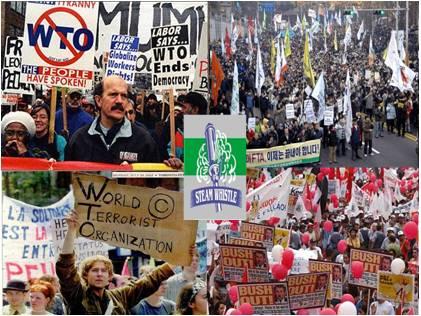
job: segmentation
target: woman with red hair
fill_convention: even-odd
[[[29,294],[30,298],[31,306],[31,315],[54,315],[47,311],[47,310],[52,303],[53,299],[55,295],[55,290],[53,286],[48,282],[39,280],[35,280],[31,282]]]

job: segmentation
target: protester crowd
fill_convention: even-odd
[[[384,63],[384,56],[394,24],[394,19],[378,19],[372,31],[367,28],[369,22],[365,19],[365,29],[359,41],[357,35],[362,19],[352,18],[351,30],[352,35],[351,42],[345,49],[343,40],[345,36],[346,24],[344,15],[340,26],[330,13],[329,31],[325,30],[324,16],[319,16],[319,31],[313,34],[311,42],[310,58],[316,82],[323,70],[325,85],[325,106],[334,106],[334,123],[328,127],[321,118],[319,122],[307,122],[304,113],[303,101],[311,99],[317,116],[319,106],[318,101],[305,92],[305,88],[312,85],[304,75],[303,64],[304,38],[302,29],[305,22],[300,21],[294,25],[295,17],[289,18],[290,26],[275,30],[273,22],[264,24],[261,17],[254,23],[246,22],[235,43],[235,52],[232,46],[231,30],[226,29],[226,37],[211,43],[211,49],[215,52],[223,69],[224,77],[220,87],[217,100],[211,101],[210,112],[217,114],[230,114],[233,88],[234,61],[238,67],[239,101],[240,111],[246,114],[248,119],[254,118],[255,122],[247,128],[248,149],[267,148],[317,139],[321,140],[324,148],[334,147],[337,155],[347,155],[344,130],[346,118],[346,113],[338,107],[338,101],[344,97],[346,76],[349,69],[351,80],[351,96],[352,118],[357,122],[359,139],[357,148],[361,150],[362,144],[370,142],[370,149],[364,148],[365,158],[371,154],[374,138],[392,135],[404,136],[406,132],[417,133],[419,108],[418,101],[418,80],[413,81],[413,92],[408,91],[402,92],[397,88],[389,85],[392,72]],[[291,54],[286,57],[287,69],[279,86],[275,81],[276,57],[272,45],[277,45],[278,39],[283,39],[285,50],[287,30],[289,34]],[[257,53],[256,36],[259,42],[265,79],[260,94],[256,86],[256,59]],[[410,35],[409,56],[409,67],[418,73],[418,41]],[[374,52],[376,56],[372,65],[368,62],[370,33],[372,35]],[[294,104],[295,119],[286,119],[286,104]],[[312,25],[311,19],[307,18],[307,31]],[[335,32],[338,50],[334,49]],[[332,163],[336,161],[336,156],[328,159]],[[251,54],[249,40],[253,40]],[[324,32],[326,32],[326,48],[324,38]],[[370,71],[370,75],[366,76],[366,70]],[[252,38],[248,38],[248,29]],[[366,115],[369,119],[365,125]],[[415,25],[410,30],[416,30]],[[234,23],[238,23],[237,16]]]
[[[288,276],[300,274],[311,259],[342,264],[341,287],[343,295],[342,299],[328,299],[323,308],[333,308],[333,314],[339,313],[337,308],[351,295],[351,301],[359,315],[380,315],[417,314],[418,302],[419,269],[418,248],[418,227],[409,234],[406,224],[414,222],[418,225],[418,169],[413,168],[385,169],[347,168],[345,174],[340,175],[338,170],[343,168],[292,168],[291,182],[301,178],[306,183],[303,191],[291,189],[291,194],[286,203],[290,203],[292,194],[304,201],[304,212],[296,207],[299,203],[294,204],[291,212],[273,202],[270,195],[266,196],[263,187],[269,191],[270,181],[281,175],[286,178],[287,169],[278,168],[260,171],[247,179],[249,196],[259,196],[258,202],[247,202],[248,221],[271,227],[289,230],[287,247],[281,251],[293,252],[293,267],[288,268]],[[372,251],[393,256],[393,260],[382,263],[378,270],[390,271],[391,264],[397,257],[405,262],[402,273],[415,275],[415,304],[390,302],[377,296],[377,288],[360,287],[349,281],[354,272],[350,262],[350,248]],[[230,238],[242,236],[242,221],[214,221],[208,225],[208,236],[214,236],[214,240],[209,242],[212,258],[208,266],[209,309],[211,314],[221,315],[230,314],[235,310],[244,311],[239,301],[237,285],[249,282],[245,273],[240,283],[225,279],[221,262],[220,246],[232,243]],[[361,207],[353,193],[353,189],[331,191],[330,181],[337,178],[346,185],[351,181],[359,187],[369,201],[373,201],[375,195],[386,193],[388,185],[386,178],[391,175],[398,182],[392,196],[390,213],[382,204],[379,214],[373,214],[371,204]],[[281,238],[277,246],[275,238],[273,247],[266,251],[270,265],[268,282],[284,282],[287,278],[287,273],[280,278],[274,269],[275,265],[284,265],[284,258],[275,257],[275,247],[280,247]],[[321,308],[308,310],[302,309],[290,310],[291,314],[305,315],[312,314],[320,314]],[[268,203],[272,203],[273,209],[264,220],[259,220],[257,214],[264,214],[269,208]],[[281,187],[278,182],[273,182],[280,193],[272,192],[280,199],[282,187],[289,186],[284,183]],[[297,261],[302,253],[308,253],[307,261]],[[350,206],[356,203],[357,212]],[[402,208],[412,202],[411,207]]]

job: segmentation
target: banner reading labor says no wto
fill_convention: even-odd
[[[55,86],[79,88],[88,88],[92,86],[94,59],[94,48],[99,2],[90,1],[58,2],[28,2],[25,19],[21,75],[22,82]]]

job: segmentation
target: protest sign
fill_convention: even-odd
[[[2,97],[1,104],[4,105],[16,105],[20,96],[19,94],[16,94],[2,93]]]
[[[338,192],[339,180],[337,179],[331,179],[333,180],[328,180],[328,195],[335,194],[339,193]]]
[[[285,167],[293,165],[311,163],[320,161],[321,146],[320,145],[320,139],[286,145],[284,146],[279,146],[266,149],[257,149],[247,150],[247,167]]]
[[[286,104],[286,118],[289,119],[295,119],[295,117],[294,104],[288,103],[290,104]]]
[[[204,25],[200,39],[200,44],[197,58],[196,60],[195,71],[192,90],[198,92],[208,95],[209,91],[209,87],[208,68],[209,63],[208,60],[208,26],[205,21]]]
[[[3,280],[6,282],[12,279],[18,279],[27,280],[38,277],[44,274],[55,274],[55,249],[51,240],[50,223],[55,220],[62,220],[69,213],[73,206],[73,195],[71,191],[59,201],[51,205],[44,207],[33,206],[3,195],[2,229],[3,255]]]
[[[176,25],[152,28],[151,32],[152,50],[153,54],[152,61],[152,88],[155,90],[174,89],[188,90],[189,86],[189,78],[192,66],[190,60],[189,39],[188,24]]]
[[[377,274],[379,270],[386,271],[390,271],[393,256],[388,254],[377,252],[365,250],[355,249],[357,248],[350,248],[350,267],[353,261],[359,261],[363,263],[364,267],[364,272],[362,277],[358,279],[354,278],[350,272],[349,275],[348,283],[364,287],[376,289],[377,287]]]
[[[343,98],[341,98],[337,100],[338,113],[342,113],[343,111]]]
[[[5,50],[4,61],[2,69],[2,79],[1,88],[3,93],[18,94],[24,94],[33,95],[35,92],[35,85],[31,84],[26,84],[20,80],[21,74],[22,49],[23,41],[23,37],[18,37],[6,36]],[[2,103],[3,104],[15,104],[17,103]]]
[[[313,103],[311,99],[308,99],[304,101],[304,113],[306,117],[306,122],[311,123],[316,122],[316,117],[314,112]]]
[[[290,191],[289,188],[291,177],[291,169],[287,169],[287,171],[266,182],[258,188],[247,195],[246,199],[250,204],[250,209],[248,213],[248,220],[250,221],[259,223],[261,221],[269,219],[271,217],[278,217],[282,220],[287,217],[287,210],[288,196]]]
[[[253,223],[246,222],[242,222],[240,228],[240,237],[243,238],[262,242],[267,251],[271,251],[273,247],[274,243],[274,227],[272,226]]]
[[[78,235],[94,240],[99,240],[114,246],[140,251],[157,259],[161,259],[177,265],[189,265],[191,259],[188,255],[191,247],[195,242],[198,221],[183,221],[183,193],[171,191],[160,188],[154,189],[124,185],[120,185],[116,182],[100,176],[74,174],[72,181],[75,198],[75,205],[79,214],[80,224]]]
[[[266,250],[262,248],[231,245],[224,245],[220,244],[220,259],[223,278],[227,281],[242,282],[246,276],[248,282],[269,282],[269,265]]]
[[[292,274],[297,274],[308,273],[309,271],[309,259],[313,258],[312,255],[311,251],[308,249],[302,249],[302,248],[298,250],[293,250],[294,254],[294,261],[289,273]]]
[[[308,16],[312,18],[316,19],[316,11],[312,9],[308,9]]]
[[[411,274],[394,274],[390,272],[379,271],[377,275],[377,297],[388,301],[392,303],[399,304],[409,305],[414,303],[414,284],[415,276]]]
[[[308,274],[289,275],[287,278],[289,302],[291,310],[306,309],[311,308],[322,307],[325,305],[327,290],[329,279],[329,273],[306,273]]]
[[[139,37],[120,35],[112,35],[111,40],[110,52],[106,72],[106,76],[117,75],[121,77],[125,81],[129,84],[133,84],[134,82],[136,66],[137,59],[139,54],[138,50],[139,44]]]
[[[256,119],[255,117],[251,117],[249,118],[248,119],[248,127],[249,131],[250,129],[254,130],[256,127]]]
[[[189,24],[189,49],[191,57],[198,55],[200,35],[205,23],[207,8],[207,2],[197,2],[193,3],[187,2],[107,2],[98,2],[98,28],[95,45],[95,70],[102,70],[104,63],[104,52],[108,51],[112,34],[129,34],[140,38],[139,50],[140,54],[138,58],[136,72],[147,73],[152,73],[152,68],[151,29],[154,27],[172,25],[185,24]]]
[[[334,108],[333,106],[329,106],[325,108],[324,117],[324,125],[327,126],[333,125],[334,121]]]
[[[245,246],[258,247],[265,248],[262,242],[249,239],[233,237],[229,237],[228,240],[228,244],[234,245]]]
[[[286,229],[279,228],[275,228],[275,233],[274,242],[275,246],[276,244],[280,245],[285,249],[287,248],[289,244],[290,234],[290,230]]]
[[[217,229],[216,230],[216,234],[217,240],[221,241],[222,239],[225,241],[227,241],[229,236],[231,232],[231,222],[227,221],[225,221],[218,225]]]
[[[331,298],[341,299],[343,292],[343,283],[342,264],[325,261],[319,261],[311,259],[309,261],[309,270],[311,273],[316,272],[328,272],[330,275],[330,279],[328,292],[327,299],[333,299]]]
[[[207,233],[206,231],[207,225],[206,221],[198,221],[198,225],[196,237],[196,248],[199,255],[199,266],[198,273],[203,274],[201,273],[205,274],[207,269]]]
[[[255,315],[290,315],[288,296],[287,282],[278,282],[276,283],[259,283],[255,284],[251,283],[247,284],[241,284],[237,285],[238,289],[238,294],[239,304],[248,303],[253,306]]]
[[[303,194],[306,181],[305,179],[292,179],[290,182],[290,191],[288,199],[288,213],[290,214],[294,214],[296,204],[297,204],[298,197],[302,195]]]
[[[47,2],[27,2],[24,38],[22,50],[22,59],[21,78],[22,82],[45,85],[78,88],[91,88],[93,76],[94,45],[96,32],[99,2],[88,1],[70,2]]]

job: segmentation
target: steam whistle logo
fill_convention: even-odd
[[[205,130],[205,138],[206,142],[201,146],[198,155],[196,177],[198,183],[203,183],[211,186],[196,189],[191,192],[191,207],[201,206],[207,204],[215,204],[216,213],[221,213],[223,204],[232,205],[237,207],[241,207],[242,195],[242,191],[226,186],[236,180],[236,160],[235,156],[232,152],[232,148],[225,134],[215,128],[212,123],[208,123]]]

